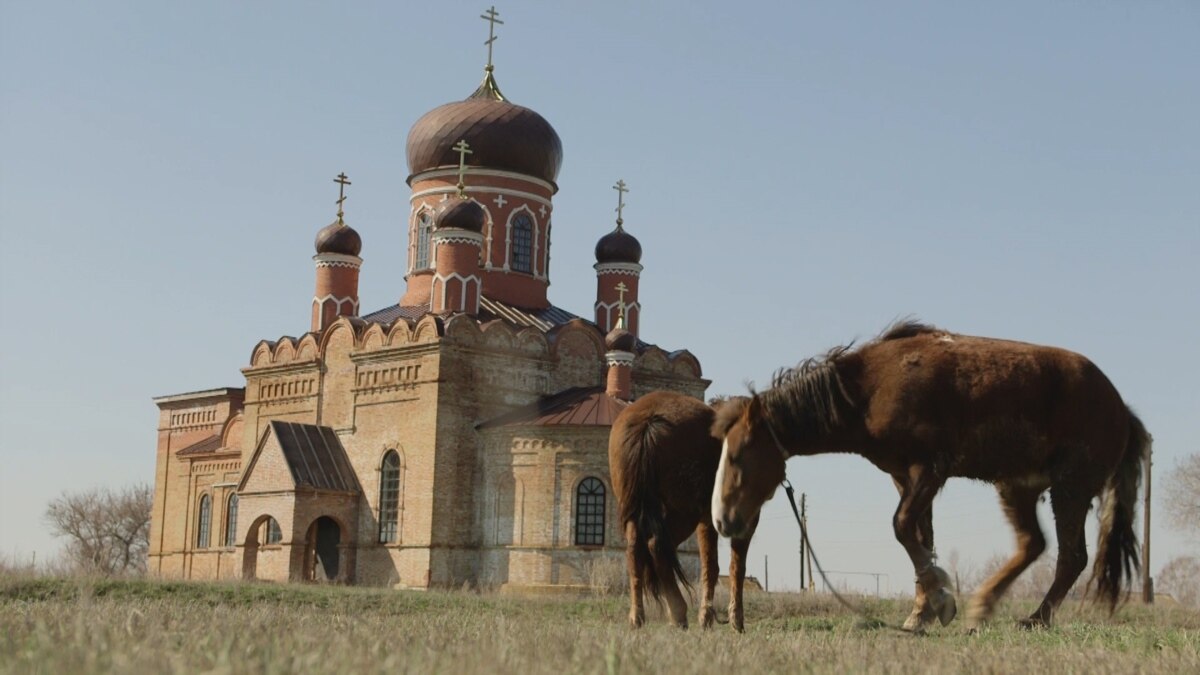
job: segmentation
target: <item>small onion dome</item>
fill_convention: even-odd
[[[458,197],[452,197],[439,205],[434,214],[433,230],[438,231],[448,229],[459,229],[478,233],[482,233],[487,220],[487,216],[483,208],[474,200]]]
[[[562,144],[554,128],[537,112],[505,100],[495,83],[492,73],[488,72],[481,86],[467,99],[442,105],[423,115],[411,128],[406,145],[408,166],[411,175],[441,167],[457,167],[460,155],[452,148],[461,140],[468,143],[472,151],[466,161],[469,166],[512,171],[554,183],[562,163]]]
[[[619,224],[616,229],[600,238],[595,249],[595,255],[597,263],[639,263],[642,253],[641,245],[635,237],[624,231]]]
[[[319,230],[315,240],[315,249],[318,254],[330,253],[354,256],[358,256],[362,248],[361,236],[351,227],[338,220]]]
[[[617,327],[610,331],[607,335],[605,340],[606,346],[609,351],[616,351],[633,352],[636,345],[636,337],[623,328]]]

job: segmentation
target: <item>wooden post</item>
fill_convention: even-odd
[[[769,581],[769,556],[764,556],[764,567],[765,587],[765,591],[769,592],[770,588]]]
[[[1143,602],[1147,604],[1153,604],[1154,600],[1153,581],[1150,568],[1151,560],[1150,552],[1151,540],[1151,486],[1152,448],[1148,446],[1144,464],[1145,487],[1144,504],[1144,518],[1142,559],[1141,563],[1142,571],[1142,588]]]

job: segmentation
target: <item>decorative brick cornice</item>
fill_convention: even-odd
[[[631,352],[616,350],[606,352],[605,356],[607,366],[627,366],[632,368],[636,358],[635,354]]]
[[[597,263],[593,265],[598,275],[613,274],[622,274],[626,275],[639,276],[644,268],[641,264],[635,263]]]
[[[321,253],[313,256],[317,268],[328,267],[360,268],[363,261],[361,257],[335,253]]]
[[[431,242],[437,245],[458,243],[471,244],[481,248],[484,238],[482,234],[465,230],[442,230],[440,231],[434,231],[431,236]]]

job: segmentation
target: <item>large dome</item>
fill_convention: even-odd
[[[561,141],[552,126],[537,112],[504,100],[489,70],[481,86],[467,99],[443,105],[428,112],[413,125],[407,140],[407,157],[410,176],[439,167],[458,167],[459,156],[452,146],[464,139],[473,153],[466,157],[468,166],[505,170],[533,176],[554,184],[562,161]]]

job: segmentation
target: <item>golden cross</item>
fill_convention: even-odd
[[[457,185],[459,197],[465,197],[465,187],[464,178],[466,171],[465,156],[469,154],[473,154],[465,140],[461,140],[451,148],[459,154],[459,158],[458,181]]]
[[[629,290],[623,282],[619,282],[614,288],[619,292],[618,307],[618,321],[616,327],[624,329],[625,319],[625,309],[624,294]]]
[[[336,202],[338,209],[337,214],[338,222],[343,224],[343,203],[346,199],[344,192],[345,186],[352,184],[344,172],[343,172],[333,179],[334,182],[339,184],[339,197]]]
[[[623,223],[623,209],[624,205],[623,198],[624,193],[628,192],[629,190],[623,180],[619,179],[613,188],[619,192],[618,202],[618,206],[616,210],[617,214],[617,224],[619,228]]]
[[[499,13],[496,11],[494,5],[479,17],[489,22],[489,38],[485,43],[488,48],[488,59],[486,68],[489,72],[493,69],[492,58],[492,46],[497,38],[494,33],[494,28],[496,24],[504,25],[503,21],[498,19]]]

